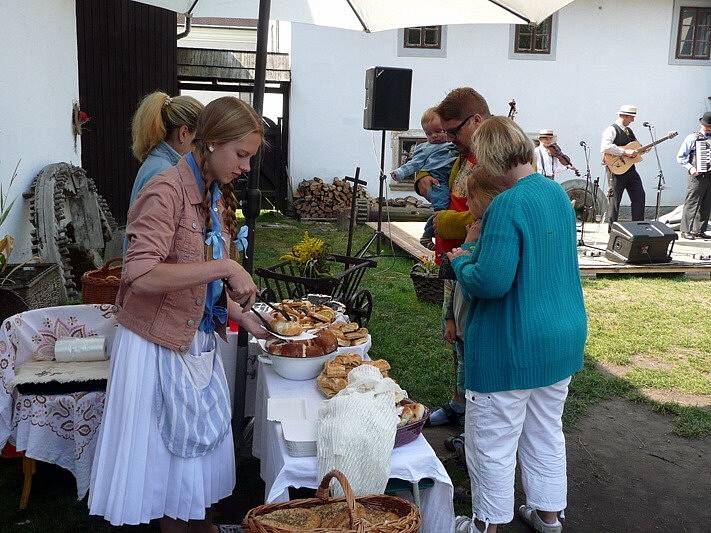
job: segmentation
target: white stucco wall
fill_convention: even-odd
[[[74,0],[0,0],[0,11],[3,15],[3,30],[0,35],[0,180],[5,190],[16,163],[21,159],[18,176],[12,190],[18,197],[13,212],[0,230],[0,237],[8,233],[15,237],[15,251],[11,260],[19,261],[30,257],[30,250],[28,212],[21,194],[29,189],[32,180],[40,169],[50,163],[64,161],[80,164],[79,146],[75,153],[70,119],[73,102],[78,99],[77,39]]]
[[[559,12],[556,59],[552,61],[509,59],[509,25],[448,26],[446,58],[397,57],[398,32],[394,31],[367,35],[362,33],[292,24],[292,86],[290,114],[290,170],[294,183],[317,175],[324,178],[350,173],[359,164],[373,194],[377,192],[380,133],[362,130],[365,69],[377,65],[414,69],[410,127],[419,129],[419,117],[424,109],[439,102],[452,87],[472,86],[486,97],[494,113],[506,114],[508,100],[514,96],[518,105],[517,121],[527,132],[551,127],[558,132],[561,146],[579,168],[585,168],[579,141],[585,138],[593,149],[591,165],[593,177],[602,174],[598,155],[601,131],[614,120],[619,104],[636,103],[641,110],[634,128],[643,143],[650,138],[642,123],[645,119],[656,125],[658,137],[670,130],[679,130],[681,137],[660,145],[660,156],[667,181],[661,204],[671,205],[682,202],[686,180],[681,167],[674,162],[680,139],[698,126],[698,117],[708,108],[711,94],[711,67],[669,65],[669,46],[674,0],[577,0]],[[654,205],[657,167],[652,153],[638,167],[647,191],[647,205]],[[391,167],[390,143],[387,139],[386,167]]]

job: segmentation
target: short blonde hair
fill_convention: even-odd
[[[478,164],[473,170],[467,181],[467,196],[470,202],[476,201],[480,203],[481,207],[485,210],[496,196],[512,187],[515,181],[505,176],[492,175]],[[483,213],[475,213],[480,217]],[[470,203],[470,210],[472,210],[472,204]]]
[[[436,107],[430,107],[424,112],[421,118],[421,125],[424,125],[430,123],[436,119],[440,118],[436,110]]]
[[[502,176],[506,174],[513,168],[521,164],[533,164],[534,145],[530,139],[513,120],[506,117],[494,116],[482,122],[472,137],[471,150],[476,156],[478,163],[489,175]]]

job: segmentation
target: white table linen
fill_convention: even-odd
[[[265,503],[289,501],[288,487],[317,488],[320,481],[317,477],[316,457],[304,457],[298,458],[289,456],[280,423],[267,421],[267,398],[290,398],[323,399],[315,384],[315,380],[291,381],[280,377],[270,368],[260,363],[258,371],[255,406],[253,449],[253,455],[261,460],[260,474],[265,483]],[[428,478],[434,480],[434,486],[421,492],[422,533],[440,533],[452,530],[454,517],[452,483],[444,467],[425,438],[421,434],[414,442],[393,450],[391,462],[391,477],[413,482]]]

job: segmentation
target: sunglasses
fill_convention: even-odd
[[[443,130],[446,135],[451,138],[456,138],[460,131],[466,124],[469,120],[475,116],[473,113],[466,118],[457,126],[453,128],[449,129],[445,129]]]

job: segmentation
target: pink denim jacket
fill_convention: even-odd
[[[203,315],[207,285],[195,286],[187,289],[159,294],[137,294],[130,288],[133,281],[149,271],[159,263],[192,263],[205,261],[204,231],[206,219],[203,205],[203,197],[188,163],[182,157],[176,165],[153,177],[143,189],[129,211],[126,232],[129,245],[124,262],[121,282],[116,302],[120,309],[117,320],[122,325],[150,341],[174,350],[185,352],[189,347]],[[231,239],[227,229],[227,224],[223,224],[223,235],[228,248]],[[220,216],[224,218],[224,204],[220,199]],[[225,339],[225,326],[216,330]],[[226,249],[224,257],[229,257]]]

